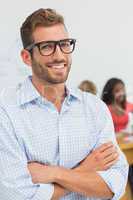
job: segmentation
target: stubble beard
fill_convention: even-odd
[[[36,77],[39,80],[43,83],[47,83],[46,82],[50,84],[58,84],[65,83],[68,77],[70,70],[71,66],[71,62],[69,66],[67,66],[67,69],[64,77],[55,77],[55,78],[51,76],[48,69],[49,67],[47,65],[43,65],[39,63],[33,59],[32,64],[32,69],[33,73]]]

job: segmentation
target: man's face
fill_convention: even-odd
[[[59,46],[57,44],[55,53],[54,54],[47,56],[42,56],[39,51],[38,47],[36,47],[33,49],[32,58],[32,68],[33,76],[34,76],[40,81],[44,83],[55,84],[64,83],[67,79],[70,69],[72,61],[71,56],[71,54],[65,54],[61,51]],[[36,43],[44,41],[56,41],[66,39],[68,38],[68,34],[66,30],[62,24],[58,24],[50,27],[37,27],[33,33],[33,38],[35,43]]]

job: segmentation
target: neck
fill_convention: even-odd
[[[58,84],[52,84],[45,81],[41,81],[36,78],[37,77],[32,76],[32,82],[35,87],[39,93],[49,101],[50,101],[54,104],[56,105],[57,104],[62,104],[62,102],[63,102],[66,95],[65,89],[65,85],[64,83]]]
[[[118,103],[114,102],[116,103],[112,104],[113,105],[113,109],[114,111],[117,115],[121,115],[125,114],[125,110],[120,103]]]
[[[123,104],[122,102],[116,102],[118,101],[114,102],[114,105],[118,107],[122,107],[120,108],[124,109]]]

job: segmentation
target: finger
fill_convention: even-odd
[[[111,155],[111,154],[118,153],[118,151],[116,147],[115,146],[111,146],[113,147],[110,147],[102,152],[101,151],[101,155],[104,159],[105,158]]]
[[[109,148],[114,146],[115,145],[111,142],[106,143],[102,144],[99,148],[96,149],[99,150],[101,152],[102,152]]]
[[[114,153],[104,159],[104,163],[107,164],[114,161],[118,160],[119,156],[119,154],[118,153]]]
[[[114,160],[110,162],[109,162],[105,165],[105,169],[108,169],[115,164],[118,160],[117,158],[116,160]]]

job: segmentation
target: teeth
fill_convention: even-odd
[[[51,67],[55,69],[60,69],[64,68],[64,65],[60,65],[56,66],[57,65]]]

